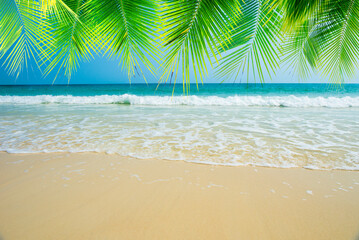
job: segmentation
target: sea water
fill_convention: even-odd
[[[279,167],[299,167],[315,169],[336,169],[359,170],[359,85],[347,84],[341,86],[321,84],[214,84],[192,85],[189,95],[183,93],[182,85],[177,85],[173,93],[173,85],[160,85],[156,90],[157,84],[135,84],[129,85],[12,86],[0,86],[0,150],[12,153],[65,152],[96,152],[129,156],[145,159],[151,158],[225,165],[249,165]]]

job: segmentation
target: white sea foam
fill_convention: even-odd
[[[297,96],[292,95],[286,96],[230,96],[226,97],[210,96],[197,96],[193,95],[189,96],[142,96],[126,94],[121,95],[108,95],[86,96],[58,95],[60,96],[47,95],[25,96],[0,96],[0,104],[24,104],[28,105],[35,104],[115,104],[146,105],[153,105],[157,106],[176,105],[205,106],[254,106],[277,107],[293,107],[297,108],[306,107],[321,107],[338,108],[359,107],[359,97],[352,97],[348,96],[342,97],[319,97]]]
[[[122,155],[145,159],[153,158],[222,165],[241,166],[248,165],[285,168],[300,167],[311,169],[332,169],[359,170],[359,107],[350,108],[344,106],[355,106],[352,102],[358,101],[356,97],[331,98],[315,97],[311,98],[290,96],[275,97],[235,96],[225,98],[217,97],[200,97],[196,96],[182,97],[145,97],[131,95],[107,96],[111,98],[121,97],[131,104],[190,104],[201,104],[205,106],[187,107],[154,107],[150,106],[134,108],[121,107],[111,104],[106,105],[86,104],[86,102],[99,103],[96,99],[105,100],[103,96],[87,97],[58,96],[57,101],[54,95],[41,100],[43,96],[25,97],[9,97],[5,102],[5,97],[0,97],[0,114],[0,150],[12,153],[66,152],[96,152]],[[280,101],[286,102],[299,107],[273,108],[266,107],[283,105]],[[238,105],[249,106],[251,101],[257,101],[258,107],[238,107]],[[66,105],[58,104],[36,104],[34,99],[40,103],[51,101],[55,103],[70,103]],[[237,106],[206,106],[211,104],[237,104]],[[325,108],[316,108],[303,106],[319,106],[318,102],[322,102],[321,106],[332,106]]]

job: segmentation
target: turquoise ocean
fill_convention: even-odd
[[[328,85],[321,84],[214,84],[192,85],[189,95],[183,94],[182,85],[177,85],[173,93],[173,85],[160,85],[156,90],[157,84],[134,84],[126,85],[0,86],[0,150],[12,153],[73,152],[97,152],[109,154],[116,154],[144,159],[151,158],[236,166],[243,165],[265,166],[285,168],[296,167],[315,169],[334,169],[359,170],[359,84]]]

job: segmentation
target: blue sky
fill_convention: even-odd
[[[70,81],[70,84],[125,84],[129,83],[126,72],[122,70],[118,63],[119,60],[110,60],[104,57],[98,57],[90,62],[82,62],[77,72],[73,74],[73,76]],[[12,85],[17,84],[21,85],[34,84],[52,84],[54,79],[53,75],[46,78],[43,78],[40,72],[36,69],[35,64],[31,64],[31,66],[25,71],[21,73],[17,79],[14,77],[7,75],[3,66],[0,66],[0,85]],[[300,81],[294,76],[290,76],[284,69],[278,71],[277,75],[271,81],[268,77],[266,83],[297,83]],[[301,82],[311,83],[313,82],[326,83],[327,81],[315,75],[309,79]],[[203,81],[206,83],[216,83],[220,82],[214,77],[214,71],[210,71],[208,77]],[[55,82],[55,84],[67,84],[68,82],[67,78],[63,77],[58,77]],[[147,72],[146,76],[148,83],[157,83],[157,79]],[[132,83],[145,83],[144,79],[138,76],[132,79]],[[354,78],[345,80],[346,83],[358,83],[359,73]],[[235,79],[228,79],[227,82],[232,83]],[[255,79],[249,79],[249,82],[255,82]],[[195,79],[192,73],[191,79],[195,80]],[[246,79],[241,81],[246,83]],[[179,78],[177,82],[182,81]],[[239,79],[235,81],[239,83]]]

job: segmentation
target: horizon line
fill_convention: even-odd
[[[184,84],[180,83],[172,84],[168,84],[160,83],[162,84],[154,83],[102,83],[83,83],[85,84],[77,83],[70,84],[72,83],[68,84],[0,84],[0,87],[7,86],[79,86],[100,85],[150,85],[171,86],[181,86]],[[306,83],[296,83],[290,82],[292,83],[199,83],[198,86],[209,85],[260,85],[285,84],[290,85],[288,84],[294,85],[308,84],[329,85],[358,85],[359,83],[324,83],[320,82]],[[190,85],[198,85],[195,83],[190,83]]]

